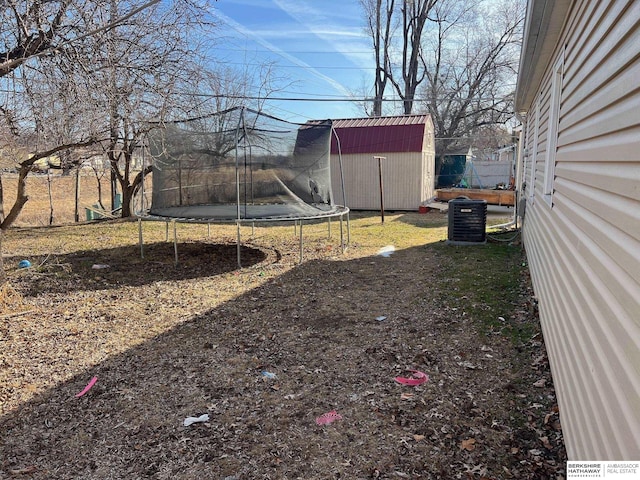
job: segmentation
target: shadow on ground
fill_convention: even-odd
[[[506,478],[550,478],[558,462],[557,447],[546,449],[540,445],[536,428],[545,430],[548,444],[556,441],[550,425],[532,425],[522,399],[544,405],[531,415],[547,413],[541,389],[530,400],[529,364],[520,362],[514,345],[499,335],[481,336],[471,317],[454,305],[438,281],[439,266],[450,261],[439,247],[416,247],[385,257],[367,257],[349,261],[314,260],[301,265],[230,301],[52,388],[0,419],[0,451],[4,478],[27,471],[32,479],[115,478],[193,479],[466,478]],[[418,369],[431,375],[428,384],[408,388],[393,381],[395,376],[410,374],[405,369]],[[317,426],[314,418],[334,409],[343,417],[331,425]],[[97,257],[80,255],[64,259],[75,268],[98,261]],[[182,426],[185,417],[209,414],[208,423]],[[130,256],[133,252],[117,249],[98,260],[116,263],[119,254]],[[85,396],[75,397],[94,375],[99,379]],[[135,277],[121,280],[133,286],[142,281]],[[176,276],[184,278],[191,273],[186,269]]]
[[[199,242],[177,243],[178,264],[175,263],[174,243],[158,242],[144,245],[144,258],[142,258],[139,246],[127,246],[74,252],[70,254],[50,256],[32,259],[33,267],[22,275],[24,279],[15,281],[24,295],[29,296],[45,293],[67,293],[78,290],[83,291],[146,285],[159,281],[194,279],[221,275],[238,269],[237,250],[236,244],[226,244]],[[240,252],[242,267],[249,267],[265,261],[268,254],[263,250],[242,244]]]

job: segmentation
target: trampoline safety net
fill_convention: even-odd
[[[152,158],[152,200],[149,214],[153,216],[206,221],[277,219],[282,218],[313,218],[339,214],[342,207],[334,205],[332,199],[330,165],[331,120],[301,126],[243,107],[239,107],[200,118],[158,125],[149,135],[149,147]]]

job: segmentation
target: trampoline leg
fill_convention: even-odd
[[[177,267],[178,263],[178,258],[177,239],[177,232],[176,223],[177,222],[173,221],[173,226],[174,246],[175,264]],[[168,228],[168,223],[167,226]]]
[[[255,222],[252,222],[252,237],[255,237]]]
[[[238,268],[240,269],[242,268],[241,261],[241,237],[240,226],[240,222],[237,222],[237,258]]]
[[[304,221],[300,220],[300,238],[299,242],[300,242],[299,262],[300,263],[304,262],[303,261],[303,230],[302,228],[303,222]]]
[[[207,223],[207,238],[210,238],[210,223]]]
[[[297,220],[294,220],[294,235],[298,234],[297,233]]]
[[[328,239],[331,239],[332,235],[331,226],[331,219],[329,216],[327,220],[328,222]]]
[[[144,259],[143,240],[142,223],[142,219],[140,218],[138,219],[139,233],[139,238],[140,254],[142,259]]]
[[[343,232],[343,217],[344,216],[340,215],[340,238],[341,250],[344,255],[345,250],[345,246]]]
[[[169,238],[169,221],[165,222],[165,241],[168,242]]]

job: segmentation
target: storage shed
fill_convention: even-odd
[[[383,181],[384,203],[385,209],[406,211],[417,210],[420,205],[430,201],[435,196],[435,144],[433,123],[429,114],[364,118],[338,119],[333,121],[335,134],[332,140],[331,152],[332,172],[332,186],[336,203],[346,205],[351,209],[368,210],[380,209],[380,176]],[[339,169],[340,153],[342,164],[346,199],[342,198],[342,180]],[[384,157],[380,162],[374,157]]]
[[[535,293],[539,301],[540,318],[557,394],[563,433],[569,460],[640,461],[640,116],[637,109],[640,102],[640,2],[629,0],[529,0],[515,106],[523,122],[523,138],[519,165],[525,172],[517,177],[527,206],[524,212],[523,237]]]

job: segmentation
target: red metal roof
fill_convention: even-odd
[[[424,125],[427,121],[430,115],[424,114],[420,115],[401,115],[397,116],[375,117],[336,119],[332,120],[334,128],[367,127],[373,126],[404,125]]]
[[[429,119],[429,115],[403,115],[398,116],[339,119],[333,120],[333,126],[338,137],[342,154],[360,154],[364,153],[379,154],[395,152],[422,152],[425,130],[425,126]],[[331,153],[338,153],[338,140],[332,135]]]

